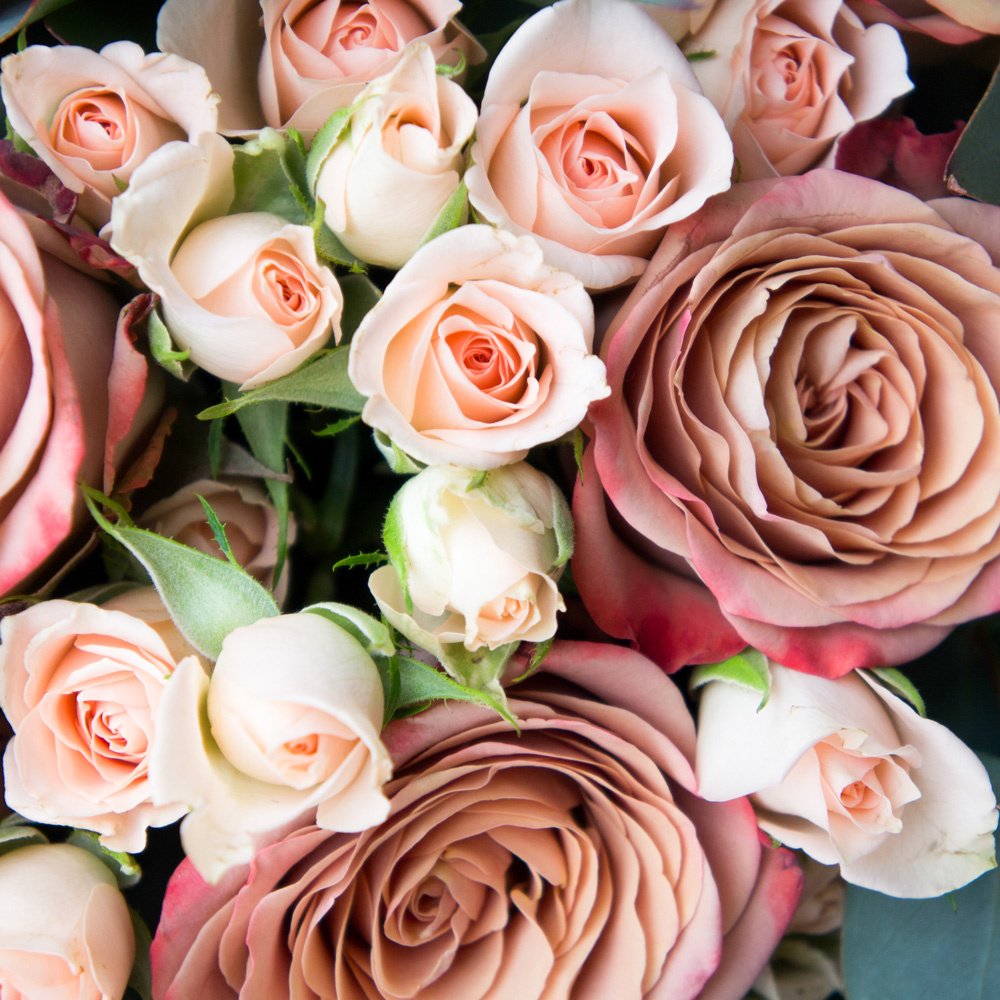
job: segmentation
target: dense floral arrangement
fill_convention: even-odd
[[[993,0],[470,0],[167,0],[163,3],[16,0],[1,14],[0,273],[0,720],[4,797],[0,822],[0,992],[5,1000],[609,999],[986,998],[998,981],[996,834],[1000,758],[1000,5]]]

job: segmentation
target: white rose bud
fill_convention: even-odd
[[[478,116],[475,104],[458,84],[436,73],[434,54],[425,44],[410,45],[399,64],[389,73],[371,82],[355,101],[348,126],[332,148],[317,176],[314,194],[325,204],[325,221],[352,253],[364,260],[384,267],[400,268],[427,237],[443,208],[459,187],[464,166],[463,148],[471,137]]]
[[[556,632],[556,613],[565,607],[555,584],[572,548],[572,521],[565,499],[552,480],[523,462],[484,473],[452,466],[429,466],[403,486],[390,505],[384,536],[392,564],[373,573],[369,586],[385,618],[406,637],[433,654],[460,680],[472,682],[459,665],[468,660],[465,653],[496,650],[524,640],[542,643]]]

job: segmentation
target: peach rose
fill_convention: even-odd
[[[504,46],[490,71],[466,180],[473,208],[486,220],[520,234],[533,234],[542,244],[547,262],[573,273],[591,290],[632,282],[641,273],[666,226],[690,215],[710,196],[729,187],[733,163],[732,143],[720,118],[703,95],[685,57],[667,33],[635,4],[620,0],[564,0],[530,17]]]
[[[994,0],[846,0],[849,4],[866,23],[885,22],[901,30],[914,31],[931,36],[939,41],[949,44],[963,44],[978,40],[986,34],[1000,34],[1000,9]]]
[[[332,338],[339,341],[343,297],[333,272],[317,260],[312,229],[264,212],[225,215],[234,197],[233,148],[218,134],[203,134],[196,143],[170,143],[148,158],[134,176],[130,188],[115,200],[112,215],[112,246],[135,265],[144,283],[161,297],[163,317],[174,341],[201,368],[246,390],[291,372]]]
[[[391,774],[391,760],[379,737],[383,716],[383,692],[378,668],[358,642],[345,631],[317,613],[305,612],[258,620],[227,635],[210,677],[196,659],[179,665],[164,699],[159,723],[163,733],[151,757],[150,776],[155,802],[186,801],[193,808],[181,826],[182,843],[189,858],[205,878],[215,881],[232,865],[246,863],[253,855],[254,837],[284,825],[307,810],[315,810],[316,823],[328,830],[358,831],[381,822],[389,807],[381,787]]]
[[[13,1000],[122,1000],[135,956],[135,937],[128,908],[109,870],[88,851],[65,844],[26,845],[0,857],[0,994]]]
[[[398,770],[388,789],[392,809],[380,827],[352,836],[301,826],[258,852],[252,864],[212,889],[184,862],[170,881],[152,953],[155,998],[169,1000],[200,994],[219,1000],[240,996],[336,996],[344,1000],[445,997],[601,998],[615,996],[712,1000],[739,1000],[767,960],[794,909],[801,878],[789,855],[763,844],[746,801],[711,805],[693,794],[693,724],[678,690],[652,663],[621,647],[557,642],[538,674],[508,691],[520,734],[493,714],[466,704],[442,704],[385,730]]]
[[[373,0],[361,3],[336,0],[260,0],[259,5],[247,0],[168,0],[159,13],[157,43],[162,50],[179,54],[204,66],[221,98],[220,128],[227,133],[255,131],[266,125],[278,128],[294,127],[308,136],[316,132],[335,110],[350,105],[366,83],[391,69],[409,42],[418,40],[429,46],[438,62],[455,64],[463,56],[478,62],[483,50],[451,19],[462,9],[458,0]]]
[[[217,130],[217,100],[203,68],[177,56],[158,53],[146,55],[135,42],[121,41],[105,46],[99,53],[76,46],[33,46],[3,59],[0,91],[11,125],[68,188],[81,194],[77,212],[97,228],[109,220],[112,200],[129,181],[135,168],[163,143]]]
[[[1000,209],[951,199],[927,205],[894,188],[838,171],[817,171],[799,178],[739,185],[669,233],[642,281],[615,319],[603,345],[613,396],[592,406],[594,464],[578,486],[574,515],[578,528],[574,578],[593,617],[609,634],[630,638],[671,669],[686,663],[724,659],[750,643],[784,665],[827,676],[912,659],[940,641],[955,624],[1000,608],[1000,409],[1000,358],[993,346],[1000,318],[1000,273],[982,246],[962,234],[966,207],[999,245]],[[606,510],[601,485],[615,509]]]
[[[697,771],[701,795],[712,800],[724,800],[750,794],[763,829],[788,846],[799,848],[824,865],[838,864],[844,880],[890,895],[908,898],[934,897],[959,888],[996,865],[993,833],[997,825],[997,805],[987,772],[973,753],[945,727],[925,717],[862,671],[831,681],[776,666],[771,668],[771,694],[766,706],[758,709],[759,696],[725,682],[713,682],[703,689],[698,724]]]
[[[446,233],[420,249],[390,282],[382,298],[364,318],[351,343],[349,374],[358,391],[369,397],[362,414],[364,422],[390,436],[398,446],[422,462],[487,469],[521,460],[532,446],[558,438],[581,423],[590,401],[607,395],[602,363],[592,355],[593,305],[580,283],[569,274],[544,265],[538,243],[488,226],[463,226]]]
[[[464,167],[463,149],[472,135],[477,116],[476,106],[459,85],[437,73],[432,51],[423,43],[410,46],[392,72],[371,82],[356,99],[349,126],[324,161],[316,181],[315,196],[325,204],[325,222],[352,254],[375,265],[399,269],[425,240],[442,210],[458,189]]]
[[[715,56],[691,64],[705,93],[721,114],[732,136],[741,181],[800,173],[819,165],[831,165],[834,142],[857,122],[872,118],[913,86],[906,74],[907,57],[897,32],[883,24],[866,28],[841,0],[720,0],[707,24],[684,45],[687,52],[714,51]]]
[[[148,776],[149,755],[158,735],[157,711],[168,680],[181,662],[197,662],[151,587],[115,597],[101,606],[62,600],[45,601],[4,619],[0,628],[0,703],[15,733],[4,754],[4,780],[8,805],[31,820],[94,829],[109,848],[133,852],[144,849],[147,826],[162,826],[177,820],[186,809],[178,801],[152,806]]]
[[[78,485],[81,481],[110,491],[130,445],[158,408],[159,383],[151,378],[144,356],[133,346],[126,320],[118,321],[118,305],[104,286],[37,246],[28,222],[0,193],[0,364],[5,402],[0,415],[0,595],[27,586],[53,564],[53,556],[86,517]],[[42,237],[54,235],[38,220]]]

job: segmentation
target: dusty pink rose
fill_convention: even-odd
[[[12,126],[68,188],[80,194],[79,213],[98,228],[109,220],[111,201],[128,182],[135,167],[164,142],[216,131],[217,100],[203,68],[179,57],[161,53],[145,54],[138,44],[126,41],[111,43],[98,53],[78,46],[32,46],[3,60],[0,90]]]
[[[691,64],[706,94],[721,114],[732,135],[740,180],[801,173],[830,159],[836,139],[855,124],[881,113],[893,99],[912,88],[906,72],[906,54],[895,30],[883,24],[867,28],[840,0],[720,0],[705,26],[684,44],[686,52],[714,51],[715,55]]]
[[[740,185],[668,234],[644,278],[618,315],[602,345],[613,395],[590,408],[595,437],[591,465],[577,491],[574,513],[578,528],[574,576],[592,616],[610,634],[629,638],[668,667],[730,656],[749,642],[781,664],[836,677],[855,667],[906,661],[931,648],[956,624],[1000,607],[1000,415],[997,398],[1000,370],[994,335],[1000,321],[1000,273],[982,246],[951,228],[962,226],[957,198],[928,205],[893,188],[837,171],[817,171],[800,178]],[[982,230],[1000,231],[1000,209],[974,205]]]
[[[456,64],[463,54],[475,62],[482,58],[482,49],[452,20],[462,7],[458,0],[373,0],[359,3],[336,0],[197,0],[168,0],[159,14],[157,40],[161,50],[177,53],[204,66],[221,98],[219,127],[226,132],[256,131],[264,126],[294,127],[308,135],[314,133],[336,109],[350,105],[365,84],[392,68],[409,42],[419,40],[430,46],[438,62]]]
[[[978,40],[986,34],[1000,34],[1000,9],[995,0],[846,0],[866,23],[885,22],[901,30],[920,32],[947,44],[963,44]]]
[[[582,285],[572,275],[546,265],[536,241],[484,225],[459,227],[424,245],[392,279],[380,301],[364,318],[351,343],[349,374],[358,391],[369,397],[362,414],[364,422],[390,436],[400,448],[422,462],[488,469],[522,460],[530,448],[572,431],[583,420],[588,403],[607,394],[602,362],[592,354],[593,306]]]
[[[686,59],[668,34],[636,5],[625,0],[564,0],[531,16],[504,46],[490,71],[466,180],[472,205],[484,219],[520,234],[530,233],[541,241],[547,261],[576,275],[588,288],[600,289],[636,280],[665,227],[697,210],[709,196],[728,188],[733,165],[731,141],[717,113],[702,93]]]
[[[709,805],[693,793],[693,724],[679,692],[651,663],[622,647],[561,643],[551,650],[539,675],[509,690],[511,710],[521,719],[521,735],[491,713],[466,705],[442,704],[385,730],[397,767],[389,816],[378,828],[350,837],[303,826],[258,853],[252,863],[212,889],[184,862],[171,881],[153,948],[154,996],[159,1000],[209,994],[216,1000],[241,996],[364,999],[507,996],[605,1000],[608,996],[716,1000],[741,998],[779,939],[799,896],[800,874],[787,853],[763,845],[746,801]]]
[[[4,388],[4,404],[0,411],[0,595],[26,587],[86,517],[78,485],[82,482],[110,489],[136,431],[146,422],[159,397],[143,357],[133,345],[125,320],[119,321],[118,306],[105,287],[38,247],[24,217],[0,194],[0,248],[5,262],[0,275],[0,370]],[[44,235],[61,241],[39,222]]]
[[[186,810],[180,803],[153,807],[148,779],[148,758],[157,736],[157,710],[166,685],[178,664],[194,653],[178,632],[152,587],[122,594],[101,606],[62,600],[44,601],[3,620],[0,635],[0,704],[15,733],[4,754],[4,780],[8,805],[31,820],[95,829],[111,849],[135,852],[145,848],[146,828],[176,821]]]
[[[64,843],[25,846],[0,856],[0,955],[0,995],[11,1000],[122,1000],[135,956],[135,938],[128,907],[108,867],[87,851]]]

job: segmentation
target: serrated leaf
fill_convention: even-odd
[[[755,649],[748,647],[743,651],[724,661],[712,664],[705,664],[695,667],[690,680],[690,689],[694,690],[710,682],[719,681],[732,684],[760,695],[761,699],[757,711],[763,709],[767,703],[770,693],[770,672],[766,657]]]
[[[323,165],[347,128],[355,109],[353,105],[336,110],[314,136],[305,164],[305,179],[308,191],[315,196],[316,182]]]
[[[123,508],[96,490],[83,486],[82,490],[90,513],[105,532],[132,553],[148,572],[174,622],[193,646],[214,661],[221,650],[223,640],[231,631],[266,617],[277,616],[280,612],[271,594],[252,577],[240,568],[167,538],[134,526]],[[107,519],[98,504],[116,511],[119,521],[116,525]]]
[[[181,381],[187,381],[196,367],[189,362],[190,352],[176,350],[171,334],[159,314],[158,310],[154,308],[149,313],[147,319],[147,335],[151,353],[155,361],[170,374]]]
[[[195,494],[205,513],[206,519],[215,541],[226,560],[234,566],[239,566],[226,535],[225,528],[218,516],[207,500],[199,494]]]
[[[398,656],[396,660],[399,670],[399,687],[398,708],[444,700],[457,700],[476,704],[494,711],[517,729],[517,722],[505,704],[491,694],[459,683],[437,669],[422,662],[408,657]]]
[[[336,266],[344,267],[355,273],[365,274],[367,270],[367,264],[349,251],[336,234],[324,222],[325,208],[322,201],[317,201],[312,225],[317,255],[323,260]]]
[[[360,413],[366,400],[356,391],[347,374],[348,350],[345,344],[323,353],[286,376],[201,411],[197,417],[202,420],[215,420],[238,412],[245,407],[273,400],[311,405]]]
[[[142,876],[142,870],[135,858],[124,852],[112,850],[101,844],[98,834],[87,830],[73,829],[66,839],[66,843],[87,851],[103,863],[114,876],[120,889],[128,889],[138,884]]]
[[[360,421],[361,417],[356,415],[348,417],[330,424],[319,430],[313,432],[316,437],[333,437],[338,435]]]
[[[918,713],[922,717],[926,718],[927,714],[926,706],[923,698],[912,681],[896,668],[872,668],[871,672],[896,694],[909,703]]]
[[[381,565],[389,561],[388,555],[383,552],[367,552],[345,557],[337,561],[331,568],[332,571],[343,568],[365,567],[375,565]]]
[[[952,153],[946,166],[946,180],[949,190],[1000,206],[1000,88],[1000,66],[998,66],[984,96],[970,118]]]
[[[427,233],[422,240],[420,246],[425,245],[437,237],[468,222],[469,214],[468,191],[463,179],[444,205]]]

